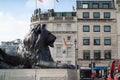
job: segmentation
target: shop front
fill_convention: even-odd
[[[102,77],[106,78],[107,76],[107,70],[108,66],[95,66],[94,68],[93,66],[93,71],[96,72],[96,77],[99,78],[104,78]]]

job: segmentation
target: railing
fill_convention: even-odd
[[[75,18],[72,16],[67,16],[66,15],[65,20],[73,20]]]
[[[49,20],[49,17],[40,17],[40,20]]]
[[[55,20],[63,20],[63,17],[54,17]]]

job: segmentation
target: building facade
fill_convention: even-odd
[[[120,34],[119,30],[120,30],[119,26],[120,22],[120,3],[119,1],[109,0],[77,0],[76,3],[76,12],[54,12],[54,10],[49,10],[46,12],[42,13],[40,9],[36,9],[32,17],[31,18],[31,27],[34,27],[34,25],[39,23],[43,24],[43,23],[47,25],[47,29],[56,35],[57,38],[55,42],[55,47],[52,49],[51,50],[52,55],[57,62],[67,63],[71,64],[78,65],[81,67],[93,65],[93,64],[96,66],[108,66],[109,61],[112,59],[116,59],[120,58],[120,55],[118,54],[120,51]],[[67,44],[67,45],[64,44],[65,40]]]
[[[120,51],[120,30],[119,32],[120,28],[119,26],[120,24],[120,0],[116,0],[116,9],[117,21],[117,36],[118,40],[117,38],[118,44],[117,42],[118,46],[117,44],[118,49],[117,47],[118,51],[118,57],[120,60],[120,53],[119,55]]]
[[[76,16],[76,12],[54,12],[54,10],[49,10],[46,12],[41,12],[41,10],[40,9],[36,9],[34,12],[34,14],[31,18],[31,27],[35,27],[33,26],[39,23],[44,24],[46,24],[46,28],[54,34],[57,38],[54,44],[55,44],[54,48],[50,48],[52,56],[56,62],[61,63],[75,64],[75,47],[74,42],[76,38],[77,40],[77,27],[76,20],[77,20]]]
[[[87,66],[92,63],[93,63],[97,66],[107,66],[110,60],[112,59],[116,59],[118,58],[117,49],[117,27],[116,14],[116,10],[115,5],[113,0],[95,0],[77,0],[77,11],[78,31],[78,41],[79,41],[78,45],[79,53],[79,57],[78,55],[79,63],[77,63],[82,65],[80,66]]]

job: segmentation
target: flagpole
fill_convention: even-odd
[[[54,12],[55,10],[55,0],[54,1]]]
[[[37,8],[37,0],[36,0],[35,5],[36,3],[35,8],[36,10]]]

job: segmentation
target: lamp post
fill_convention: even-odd
[[[77,65],[78,55],[77,50],[78,52],[77,45],[77,40],[75,38],[74,42],[75,46],[75,66],[77,71]]]
[[[94,59],[91,59],[91,71],[93,71],[93,69],[95,66],[95,64]]]
[[[91,78],[94,79],[93,72],[93,68],[94,70],[95,64],[94,59],[91,59],[91,64],[90,62],[91,66],[91,71],[92,75],[91,73]],[[94,72],[94,74],[95,74],[95,73]]]
[[[91,66],[91,73],[93,69],[93,63],[91,58],[91,64],[90,62]]]

